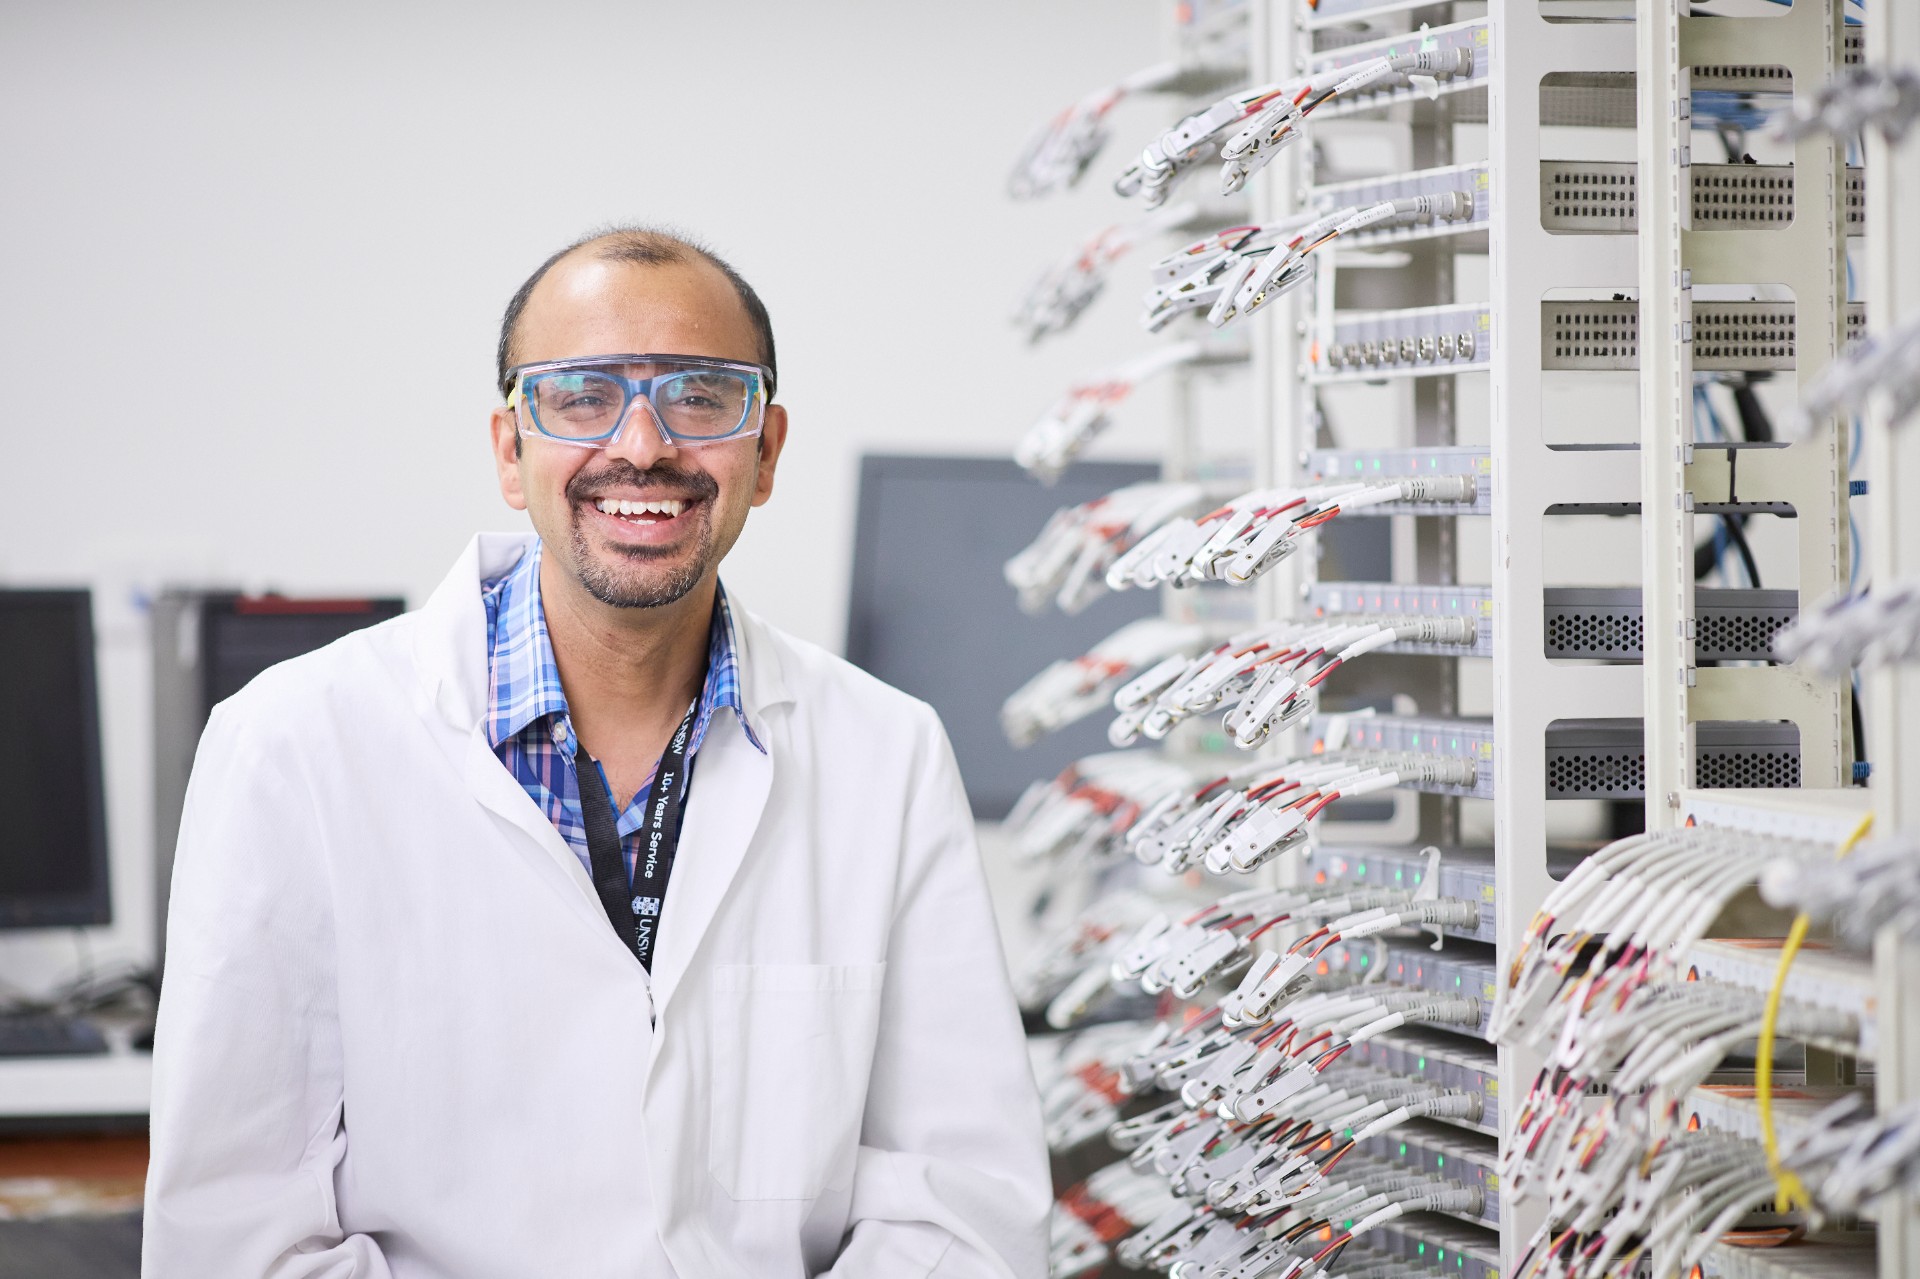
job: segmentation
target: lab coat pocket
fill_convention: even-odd
[[[722,965],[715,970],[715,1060],[711,1096],[711,1171],[735,1200],[787,1200],[816,1198],[832,1176],[850,1177],[874,1050],[885,963],[868,965]]]

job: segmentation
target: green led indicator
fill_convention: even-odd
[[[1463,977],[1456,975],[1456,987],[1458,988],[1462,986],[1463,982]]]
[[[1406,1143],[1399,1143],[1398,1152],[1401,1157],[1404,1157],[1407,1153],[1408,1148]]]
[[[1395,873],[1395,882],[1403,882],[1404,878],[1404,868],[1396,868]]]
[[[1381,469],[1381,460],[1377,458],[1373,460],[1373,468],[1377,471]]]
[[[1457,1268],[1464,1269],[1464,1256],[1456,1253],[1456,1264]]]
[[[1430,469],[1437,469],[1438,463],[1437,457],[1433,457],[1429,459]]]
[[[1364,468],[1364,462],[1360,459],[1356,459],[1354,463],[1355,471],[1360,473]]]
[[[1436,1259],[1441,1262],[1444,1262],[1445,1256],[1445,1249],[1436,1249]]]
[[[1360,959],[1360,964],[1362,967],[1366,967],[1370,961],[1370,956],[1363,954]]]
[[[1457,737],[1450,739],[1450,748],[1456,750],[1459,748],[1459,740]]]
[[[1414,874],[1413,881],[1415,885],[1421,884],[1421,873],[1417,871]]]
[[[1427,1060],[1424,1056],[1418,1057],[1418,1069],[1423,1072],[1424,1072],[1427,1067]]]
[[[1423,1242],[1417,1245],[1417,1255],[1424,1256],[1426,1249],[1426,1244]]]
[[[1367,865],[1363,862],[1358,864],[1357,873],[1359,877],[1364,877],[1367,873]]]
[[[1436,1155],[1436,1168],[1444,1168],[1445,1163],[1445,1159],[1444,1155]]]
[[[1355,1131],[1350,1127],[1344,1131],[1344,1136],[1349,1139],[1352,1139]]]

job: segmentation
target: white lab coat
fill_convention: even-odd
[[[155,1056],[144,1266],[147,1279],[516,1279],[656,1276],[663,1251],[680,1279],[1043,1275],[1048,1189],[1040,1117],[950,745],[932,710],[735,607],[744,703],[764,756],[730,713],[717,715],[699,753],[651,982],[614,932],[580,862],[490,749],[481,723],[489,684],[480,582],[505,572],[532,539],[482,534],[423,609],[271,669],[215,711],[199,750],[182,822]]]

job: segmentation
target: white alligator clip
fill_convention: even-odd
[[[1244,982],[1239,991],[1239,1010],[1243,1020],[1250,1022],[1268,1019],[1278,1006],[1306,989],[1312,978],[1311,969],[1314,959],[1307,950],[1275,956],[1275,962],[1267,966],[1258,981],[1248,985]]]
[[[1111,987],[1111,976],[1106,963],[1097,963],[1084,970],[1073,979],[1064,990],[1049,1003],[1045,1016],[1048,1025],[1057,1030],[1066,1030],[1084,1015],[1095,999]]]
[[[1222,869],[1216,872],[1223,874],[1229,871],[1250,872],[1268,860],[1306,841],[1306,814],[1303,808],[1283,808],[1276,812],[1269,806],[1257,811],[1237,827],[1216,849]]]

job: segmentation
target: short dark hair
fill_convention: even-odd
[[[571,254],[591,247],[598,258],[649,266],[682,263],[697,258],[715,267],[731,283],[755,330],[761,350],[761,361],[768,369],[767,397],[772,398],[777,384],[777,365],[773,332],[768,311],[752,286],[727,262],[711,250],[685,234],[654,227],[627,225],[594,231],[549,256],[511,297],[503,317],[497,351],[497,375],[503,397],[511,391],[506,371],[515,364],[514,349],[519,321],[534,288],[554,265]]]

